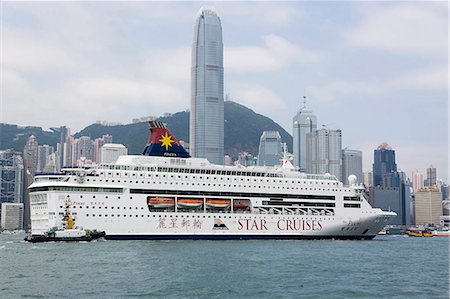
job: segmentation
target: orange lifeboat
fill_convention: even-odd
[[[245,210],[249,208],[250,204],[249,200],[235,200],[233,204],[234,211],[235,210]]]
[[[157,197],[148,197],[148,205],[149,205],[155,208],[166,208],[173,207],[174,205],[174,200],[173,198]]]
[[[178,207],[183,208],[188,208],[193,209],[201,207],[203,204],[203,200],[201,199],[178,199],[177,202]]]
[[[206,202],[206,206],[209,208],[224,209],[229,207],[230,206],[230,202],[229,200],[219,199],[207,199]]]

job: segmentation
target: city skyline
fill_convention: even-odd
[[[423,173],[431,163],[436,167],[438,177],[448,181],[447,116],[447,22],[446,3],[356,3],[275,3],[232,3],[220,2],[214,4],[220,12],[224,37],[225,93],[229,93],[231,99],[275,120],[292,134],[292,118],[302,105],[303,95],[307,95],[307,105],[318,117],[318,125],[326,124],[341,129],[343,133],[342,145],[363,151],[365,171],[371,168],[373,150],[382,142],[387,142],[396,150],[398,166],[409,175],[414,167]],[[199,3],[93,3],[2,3],[2,65],[1,122],[48,127],[64,125],[78,130],[101,118],[125,123],[133,118],[184,110],[189,107],[190,71],[190,47],[192,36],[192,18],[203,4]],[[34,109],[23,110],[38,103],[42,108],[42,113],[35,113]],[[159,30],[164,23],[164,33]],[[170,16],[170,24],[165,21]]]

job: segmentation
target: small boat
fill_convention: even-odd
[[[236,200],[233,202],[233,206],[234,210],[245,210],[249,208],[250,204],[249,200]]]
[[[418,237],[433,237],[433,235],[432,231],[426,230],[408,230],[407,234],[409,235],[407,236]]]
[[[175,202],[173,198],[155,197],[148,197],[147,199],[148,205],[149,205],[155,208],[169,208],[174,206]]]
[[[229,207],[230,206],[230,202],[229,200],[217,199],[208,199],[207,198],[206,203],[207,208],[224,209]]]
[[[186,208],[193,209],[201,207],[203,204],[203,200],[199,199],[178,199],[177,202],[178,207],[182,208]]]
[[[41,242],[60,241],[90,241],[104,237],[106,235],[104,231],[99,232],[95,230],[69,229],[64,229],[60,230],[50,230],[42,235],[30,235],[26,236],[24,240],[33,243]]]
[[[433,236],[450,236],[450,231],[448,227],[441,227],[439,228],[438,228],[432,231]]]

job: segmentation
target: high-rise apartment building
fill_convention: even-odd
[[[281,165],[282,153],[282,141],[281,136],[278,131],[264,131],[260,139],[258,158],[258,165],[263,166],[272,166]]]
[[[364,178],[362,168],[362,151],[345,148],[342,151],[342,180],[346,186],[349,184],[348,177],[353,174],[357,177],[359,183],[363,183]]]
[[[412,174],[412,182],[413,192],[416,193],[420,188],[424,187],[424,181],[423,176],[417,169],[413,169]]]
[[[3,151],[0,151],[0,203],[4,202],[15,203],[19,203],[23,200],[22,196],[23,186],[23,175],[24,167],[22,158],[21,154],[12,150],[7,150]]]
[[[425,186],[434,186],[437,184],[436,169],[433,165],[429,165],[431,166],[427,168],[427,177],[425,182]]]
[[[207,158],[210,162],[218,164],[223,164],[224,154],[224,95],[223,91],[224,83],[223,54],[222,31],[220,18],[215,10],[211,8],[202,8],[198,13],[194,24],[192,54],[191,83],[190,135],[190,154],[194,157]]]
[[[306,155],[307,149],[307,134],[310,134],[317,130],[317,119],[311,110],[306,108],[306,103],[297,113],[293,119],[293,152],[294,158],[293,162],[294,166],[298,167],[300,171],[305,172],[307,171],[307,159]]]
[[[59,134],[59,141],[57,144],[55,161],[56,169],[59,170],[63,167],[69,165],[65,163],[65,158],[67,154],[66,149],[67,148],[65,145],[70,134],[70,130],[66,127],[64,126],[60,126],[62,127],[55,128],[51,128],[55,133]]]
[[[94,143],[89,136],[83,136],[76,140],[75,145],[75,154],[76,152],[75,159],[76,161],[81,160],[79,159],[93,161],[94,153]]]
[[[28,139],[25,145],[24,150],[23,159],[26,170],[27,171],[32,175],[34,175],[37,170],[38,162],[38,142],[35,136],[31,135]]]
[[[383,180],[390,179],[391,173],[397,172],[397,166],[395,160],[395,151],[386,143],[381,143],[378,147],[374,152],[373,175],[373,186],[384,186]],[[395,182],[389,185],[395,186]]]
[[[443,214],[442,195],[437,187],[425,187],[418,190],[415,194],[414,211],[415,209],[415,225],[426,225],[430,224],[439,225],[440,223],[440,219]]]
[[[340,180],[342,180],[342,133],[340,129],[324,128],[307,134],[307,172],[315,174],[322,174],[329,173],[336,176]]]
[[[51,158],[51,156],[54,152],[54,148],[52,146],[46,145],[38,145],[38,156],[37,171],[41,172],[45,172],[45,169]]]

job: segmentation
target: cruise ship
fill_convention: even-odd
[[[64,229],[69,221],[71,229],[104,231],[107,239],[151,239],[156,240],[179,239],[373,239],[396,214],[371,207],[364,195],[363,189],[352,177],[349,187],[345,187],[335,176],[329,174],[321,175],[301,173],[293,167],[288,159],[283,159],[281,167],[252,167],[215,165],[202,158],[192,158],[162,122],[151,121],[150,126],[150,137],[142,155],[132,155],[120,156],[116,162],[104,164],[91,168],[66,168],[59,174],[37,174],[29,187],[31,222],[31,236],[45,235],[49,230]]]

